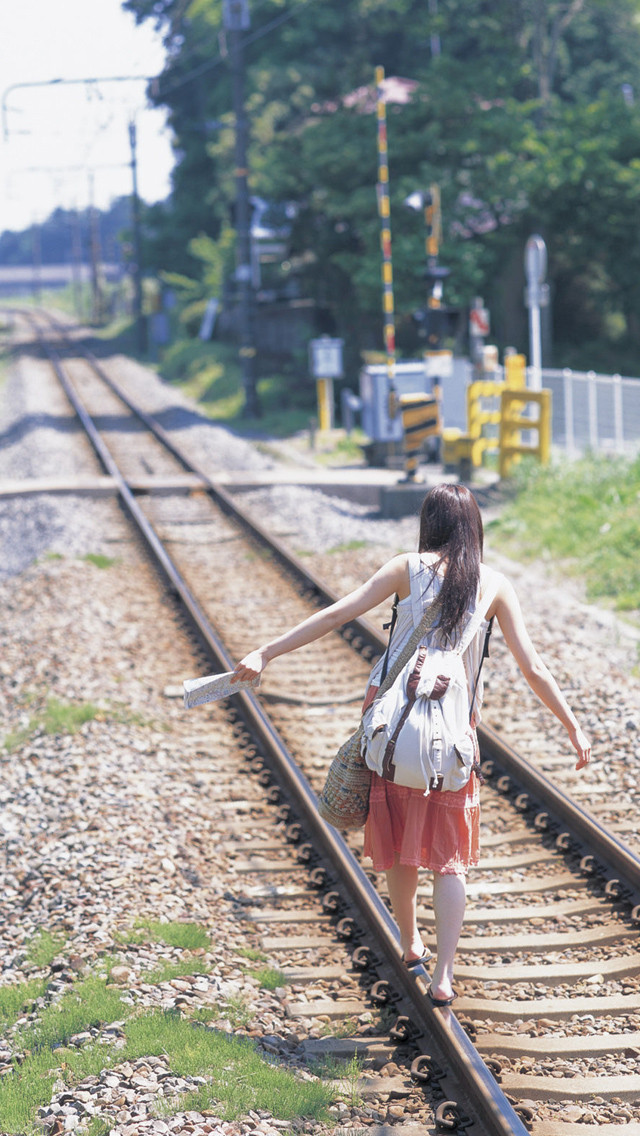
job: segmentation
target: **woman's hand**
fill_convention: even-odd
[[[264,657],[262,649],[258,649],[251,652],[242,660],[237,664],[234,670],[234,676],[231,680],[232,683],[239,681],[249,681],[256,678],[265,668],[267,661]]]
[[[581,727],[570,727],[568,731],[571,741],[578,755],[579,759],[576,765],[576,770],[582,769],[590,762],[591,756],[591,744],[589,740],[580,728]]]

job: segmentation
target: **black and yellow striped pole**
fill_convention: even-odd
[[[431,184],[425,206],[424,216],[427,235],[425,245],[428,267],[432,267],[436,263],[438,258],[442,227],[441,216],[440,191],[438,184]]]
[[[438,184],[431,184],[426,200],[424,214],[426,233],[425,247],[427,266],[427,275],[431,278],[432,286],[427,303],[428,309],[432,311],[442,308],[443,276],[437,265],[442,232],[440,190]],[[441,327],[435,323],[436,316],[428,320],[427,337],[429,348],[436,349],[440,346],[441,336]],[[442,271],[447,274],[447,270]]]
[[[383,85],[384,81],[384,69],[379,66],[375,72],[377,91],[377,120],[378,176],[377,190],[378,210],[381,225],[380,236],[382,261],[383,315],[384,339],[389,390],[389,412],[392,419],[397,412],[397,396],[395,388],[395,363],[396,359],[393,278],[390,217],[389,176],[386,110]]]
[[[398,396],[395,385],[396,352],[389,185],[389,173],[386,110],[384,95],[384,69],[377,66],[375,75],[377,88],[378,158],[378,209],[381,225],[380,233],[382,265],[384,338],[389,392],[388,403],[390,417],[394,418],[401,410],[404,439],[405,472],[408,482],[416,479],[422,445],[426,438],[441,432],[439,401],[436,396],[423,393]],[[438,187],[431,188],[430,202],[425,213],[428,233],[427,240],[427,254],[432,265],[437,259],[440,236],[440,201]]]
[[[410,481],[416,481],[423,443],[427,438],[441,434],[440,402],[437,394],[416,393],[402,395],[399,400],[401,410],[404,438],[404,459],[406,479]]]
[[[403,422],[405,471],[407,481],[416,481],[423,443],[429,437],[442,435],[440,407],[440,389],[439,380],[434,380],[434,393],[405,394],[399,399]],[[437,263],[441,238],[441,211],[439,185],[432,184],[424,200],[424,218],[426,230],[425,248],[428,274],[433,274],[434,286],[428,299],[429,310],[441,308],[442,282],[438,277]],[[428,341],[434,346],[438,344],[439,338],[432,317],[427,326]]]

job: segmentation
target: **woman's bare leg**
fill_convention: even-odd
[[[436,926],[437,958],[432,974],[431,991],[436,998],[448,998],[452,996],[453,968],[454,958],[463,923],[466,898],[466,881],[464,875],[444,874],[434,873],[433,892],[433,906]]]
[[[418,868],[409,865],[399,864],[397,854],[393,866],[386,873],[388,891],[394,916],[399,927],[403,956],[407,962],[422,957],[425,951],[417,925],[416,916],[416,898],[418,882]]]

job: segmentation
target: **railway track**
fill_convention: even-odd
[[[258,699],[238,694],[226,708],[239,744],[268,796],[265,826],[255,830],[256,804],[248,806],[254,835],[243,826],[231,874],[240,914],[269,955],[289,960],[290,1019],[317,1022],[360,1020],[377,1004],[392,1034],[340,1039],[335,1051],[358,1048],[389,1071],[389,1039],[406,1072],[401,1084],[388,1085],[387,1101],[397,1093],[399,1120],[415,1114],[427,1099],[441,1129],[494,1133],[586,1134],[599,1128],[600,1103],[619,1104],[620,1124],[606,1124],[610,1136],[640,1128],[640,1004],[637,930],[640,860],[621,839],[634,821],[617,816],[618,832],[611,831],[612,804],[597,782],[585,794],[588,812],[505,744],[492,729],[480,728],[487,784],[483,790],[484,862],[472,875],[456,978],[461,994],[453,1010],[432,1010],[424,997],[425,979],[408,975],[400,963],[396,932],[378,879],[377,892],[359,863],[358,837],[342,838],[318,821],[313,794],[322,783],[327,760],[354,725],[366,673],[383,644],[372,622],[356,621],[344,632],[278,661],[266,676]],[[93,444],[195,630],[204,663],[225,668],[257,641],[304,617],[313,605],[333,599],[331,591],[281,545],[243,515],[232,497],[195,468],[148,415],[132,416],[132,403],[95,361],[69,351],[64,366],[54,354],[57,373],[90,430],[90,419],[102,429]],[[422,924],[433,941],[428,885],[420,890]],[[221,709],[201,713],[214,729]],[[407,1091],[410,1066],[418,1087]],[[380,1083],[365,1087],[375,1100]],[[231,801],[241,817],[242,801]]]

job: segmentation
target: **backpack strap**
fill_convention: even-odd
[[[384,657],[380,678],[380,683],[384,682],[387,672],[388,667],[390,650],[393,634],[397,620],[397,611],[399,600],[398,594],[396,592],[392,607],[392,615],[390,621],[382,625],[384,630],[389,630],[388,642]]]
[[[393,781],[393,772],[392,767],[397,740],[401,730],[416,700],[418,683],[426,655],[427,650],[424,646],[419,649],[416,662],[407,682],[407,700],[401,716],[398,721],[385,749],[381,776],[384,779]]]
[[[470,703],[469,722],[472,720],[477,690],[479,684],[482,667],[485,659],[489,657],[489,646],[493,623],[493,616],[488,625],[485,637],[484,645],[474,682]]]
[[[434,607],[425,624],[425,615],[433,605],[433,601],[425,610],[422,599],[423,591],[421,584],[421,580],[425,566],[419,553],[408,553],[408,564],[410,584],[410,597],[414,630],[423,625],[425,631],[430,627],[436,617],[437,609]],[[390,651],[392,639],[397,620],[397,607],[400,599],[396,593],[393,604],[391,620],[383,625],[383,629],[389,629],[389,637],[380,676],[380,685],[385,681],[389,664]],[[414,647],[407,658],[413,653]]]
[[[390,688],[398,675],[410,659],[422,639],[438,616],[440,611],[440,604],[438,596],[423,612],[419,624],[414,629],[388,671],[377,692],[374,701],[381,697],[384,692]]]

